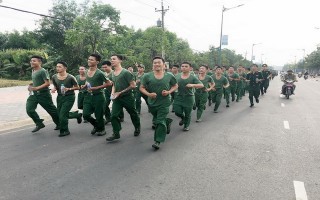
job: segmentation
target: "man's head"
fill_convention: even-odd
[[[126,69],[131,73],[133,73],[133,68],[134,67],[130,66]]]
[[[228,72],[232,74],[233,72],[234,74],[234,69],[231,65],[228,70]]]
[[[80,66],[79,69],[79,73],[80,75],[84,75],[86,71],[86,68],[84,66]]]
[[[144,65],[142,64],[138,64],[137,68],[139,73],[143,73],[145,69]]]
[[[98,65],[101,60],[101,56],[99,54],[93,53],[95,54],[91,54],[88,59],[88,66],[90,67],[94,67]]]
[[[256,64],[252,64],[251,67],[251,71],[254,72],[258,71],[258,66]]]
[[[179,69],[179,65],[173,65],[171,68],[171,72],[174,74],[178,73]]]
[[[37,55],[33,55],[30,60],[30,64],[32,68],[41,66],[43,59],[42,57]]]
[[[263,70],[267,70],[268,68],[267,64],[263,64],[262,66]]]
[[[101,69],[102,67],[102,70],[108,73],[111,72],[112,68],[111,70],[111,62],[109,61],[103,61],[102,64]]]
[[[206,65],[201,65],[199,68],[199,74],[206,74],[207,70],[208,72],[209,67]]]
[[[65,72],[66,71],[68,66],[66,62],[62,61],[58,61],[60,62],[57,62],[56,69],[57,73]]]
[[[124,59],[124,56],[117,54],[113,54],[111,57],[111,65],[114,67],[120,65]]]
[[[222,67],[218,66],[215,68],[215,73],[219,75],[222,74],[223,70],[222,72]]]
[[[154,57],[152,60],[153,66],[153,70],[157,72],[164,71],[165,69],[165,61],[162,57],[158,56]]]
[[[181,65],[181,72],[190,72],[192,68],[191,63],[187,62],[183,62]]]
[[[294,74],[292,73],[294,72],[290,69],[286,72],[290,75]]]

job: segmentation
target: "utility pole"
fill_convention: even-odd
[[[155,12],[161,12],[162,22],[161,20],[161,25],[163,33],[162,42],[162,57],[165,58],[164,40],[165,34],[164,19],[165,14],[169,9],[169,5],[168,8],[164,9],[163,0],[161,0],[161,10],[159,10],[156,8],[155,7]]]

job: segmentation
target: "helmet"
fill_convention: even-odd
[[[288,72],[294,72],[290,69],[288,70],[286,71]]]

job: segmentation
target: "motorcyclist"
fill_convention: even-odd
[[[287,71],[287,74],[285,74],[282,80],[284,83],[284,85],[282,87],[282,93],[280,94],[285,94],[285,90],[286,82],[289,80],[293,80],[291,81],[296,82],[298,81],[296,77],[296,76],[291,69]],[[296,86],[293,82],[293,95],[296,87]]]

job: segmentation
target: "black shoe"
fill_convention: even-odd
[[[121,122],[124,122],[124,118],[119,118],[120,123]]]
[[[136,128],[134,132],[134,136],[139,136],[141,131],[140,128]]]
[[[106,119],[108,120],[105,120],[105,125],[106,125],[112,121],[110,119]]]
[[[227,108],[230,107],[228,103],[226,106]]]
[[[179,122],[179,126],[182,126],[184,123],[182,118]]]
[[[156,129],[156,125],[154,123],[152,126],[153,131],[154,130]]]
[[[259,103],[259,99],[257,97],[256,99],[256,103]]]
[[[190,130],[189,127],[184,127],[183,131],[189,131]]]
[[[250,107],[253,107],[254,105],[255,104],[251,103]]]
[[[82,121],[82,116],[83,114],[81,112],[77,118],[77,122],[79,125]]]
[[[120,135],[118,134],[111,134],[113,135],[107,138],[106,137],[106,141],[113,141],[117,139],[120,139]]]
[[[46,126],[42,123],[38,125],[32,130],[32,132],[36,132],[45,127]]]
[[[232,102],[236,101],[235,100],[235,98],[232,98]]]
[[[60,128],[61,127],[57,126],[53,129],[56,130],[60,130]]]
[[[97,132],[97,136],[101,136],[106,135],[106,131],[104,129],[103,131],[99,131]]]
[[[63,137],[71,134],[70,133],[69,131],[64,131],[66,132],[61,133],[57,136],[62,137]]]
[[[159,142],[155,142],[152,146],[155,150],[157,150],[161,147],[159,147],[160,143]]]
[[[216,110],[212,111],[215,113],[218,113],[218,111]]]
[[[94,127],[92,131],[91,130],[91,135],[94,135],[97,131],[95,127]]]
[[[171,129],[171,125],[173,120],[169,118],[166,119],[167,130],[167,134],[170,134]]]
[[[212,100],[209,100],[208,103],[209,108],[212,104]]]
[[[264,93],[267,93],[267,90],[264,90]]]
[[[197,110],[195,109],[197,108],[194,104],[193,109],[193,110]]]

